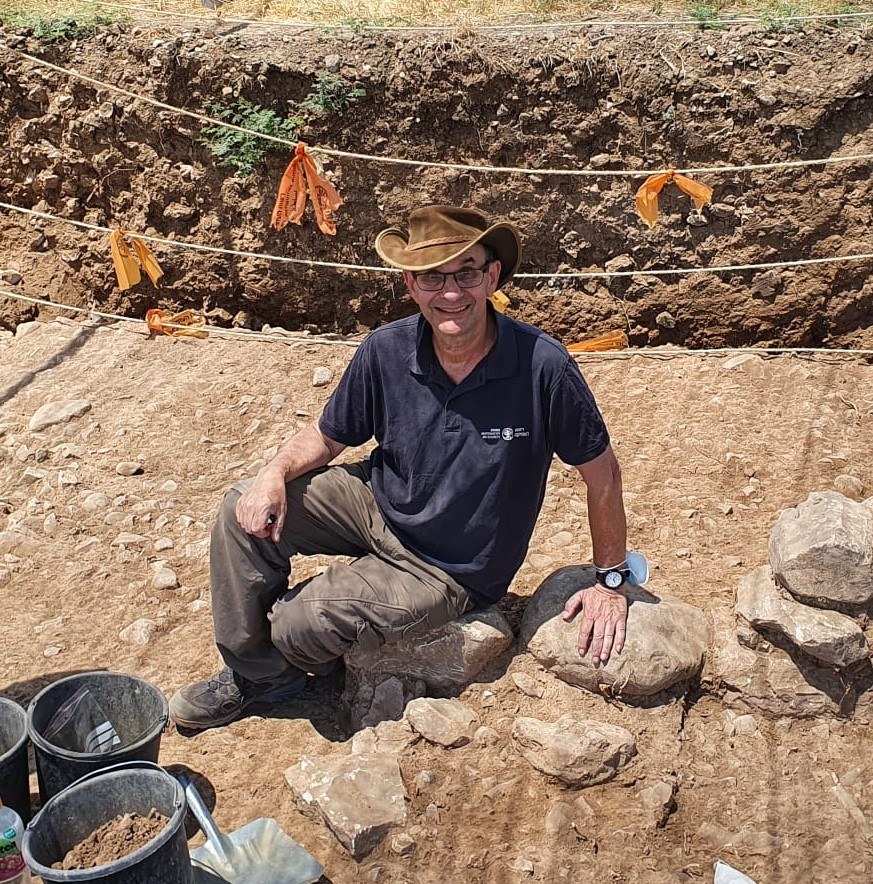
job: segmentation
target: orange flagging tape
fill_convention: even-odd
[[[626,334],[622,331],[612,331],[581,342],[571,344],[567,346],[567,350],[571,353],[608,351],[628,348],[629,344],[629,340]]]
[[[325,234],[336,235],[336,227],[334,214],[343,202],[336,190],[320,173],[315,162],[307,152],[306,143],[298,142],[294,155],[282,177],[277,198],[271,218],[271,226],[277,230],[283,229],[289,221],[299,225],[305,210],[307,186],[311,197],[318,227]]]
[[[672,181],[685,193],[693,199],[695,206],[698,211],[711,200],[713,192],[712,188],[694,181],[686,176],[669,169],[668,171],[650,176],[637,191],[635,200],[637,212],[651,230],[657,222],[658,212],[658,196],[665,185]]]
[[[141,279],[140,264],[155,287],[164,273],[154,256],[145,243],[123,230],[115,230],[110,235],[110,250],[120,289],[124,291],[139,283]],[[133,257],[125,239],[129,234],[139,263]]]
[[[205,318],[193,310],[187,309],[175,314],[169,314],[163,309],[154,308],[147,311],[146,316],[146,323],[149,331],[155,334],[164,334],[172,336],[187,336],[201,338],[208,338],[208,331],[204,330]],[[177,328],[172,326],[186,326],[183,328]]]

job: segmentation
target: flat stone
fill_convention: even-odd
[[[362,717],[360,724],[364,727],[374,726],[385,720],[398,720],[403,714],[406,703],[404,684],[399,678],[392,676],[373,686],[373,694],[369,704],[368,712]]]
[[[519,718],[513,723],[511,737],[516,749],[536,769],[569,785],[579,787],[589,786],[608,781],[637,753],[633,734],[623,728],[599,721],[578,719],[568,713],[552,724],[533,718]]]
[[[362,859],[378,845],[392,828],[405,824],[407,795],[397,759],[383,753],[342,757],[316,757],[302,756],[299,762],[286,770],[285,777],[301,810],[324,821],[341,843],[355,859]]]
[[[87,494],[81,502],[81,507],[87,511],[92,512],[107,508],[110,504],[110,499],[105,493],[93,491]]]
[[[178,577],[175,572],[171,569],[167,567],[161,567],[156,570],[152,580],[152,586],[154,589],[161,590],[176,589],[179,585]]]
[[[390,720],[383,721],[373,727],[366,727],[356,732],[351,739],[352,754],[370,754],[380,752],[387,753],[397,757],[420,739],[419,735],[414,731],[406,719],[402,719],[398,721]]]
[[[345,658],[347,670],[355,674],[362,680],[381,680],[386,676],[394,675],[420,679],[430,688],[436,690],[450,690],[464,687],[472,682],[484,666],[505,650],[513,640],[512,631],[501,613],[494,607],[469,613],[434,631],[369,651],[354,648]]]
[[[543,697],[545,692],[544,686],[534,678],[522,672],[515,672],[511,677],[517,688],[523,693],[530,697],[538,699]]]
[[[147,645],[158,627],[154,621],[146,618],[142,618],[133,622],[119,632],[119,638],[123,641],[137,645]]]
[[[131,533],[121,533],[111,542],[111,546],[123,546],[138,545],[146,542],[148,538],[144,536]]]
[[[143,466],[140,462],[122,461],[117,464],[114,471],[119,475],[128,477],[140,474],[143,472]]]
[[[159,552],[168,550],[174,548],[174,541],[168,537],[163,537],[157,539],[154,543],[154,549]]]
[[[650,821],[655,827],[660,828],[664,826],[671,815],[677,808],[675,797],[677,790],[676,782],[669,780],[660,780],[652,785],[641,789],[636,796],[637,803],[642,811],[648,816]]]
[[[428,741],[446,748],[454,748],[465,745],[470,742],[474,723],[478,722],[477,714],[458,699],[449,699],[419,698],[409,703],[405,715],[413,729]]]
[[[861,628],[852,618],[834,611],[817,609],[799,603],[791,597],[785,597],[776,584],[769,566],[761,566],[743,579],[738,586],[735,610],[738,618],[756,630],[765,629],[779,633],[803,651],[828,664],[844,667],[868,658],[870,654],[866,638]]]
[[[864,497],[865,487],[863,481],[859,478],[851,475],[844,474],[836,476],[833,483],[835,491],[853,500],[859,501]]]
[[[626,643],[621,654],[612,654],[607,664],[595,667],[588,656],[580,657],[577,647],[580,614],[570,622],[563,621],[562,612],[567,598],[581,588],[595,585],[595,573],[592,567],[569,566],[556,571],[541,584],[527,605],[521,625],[520,645],[528,650],[542,666],[567,683],[594,692],[608,690],[611,696],[630,698],[649,696],[694,679],[701,669],[709,638],[708,624],[702,611],[685,603],[665,597],[657,597],[641,587],[626,587],[625,592],[630,602]]]
[[[207,562],[209,558],[210,543],[210,539],[208,536],[200,540],[185,544],[184,551],[185,557],[197,560],[203,562]]]
[[[769,547],[770,564],[777,581],[784,586],[798,599],[828,608],[831,603],[859,605],[873,601],[873,509],[835,492],[812,492],[804,503],[781,512],[771,532]]]
[[[809,679],[787,653],[775,648],[765,653],[743,647],[736,638],[736,626],[733,612],[728,608],[716,608],[711,611],[714,640],[711,656],[704,678],[715,689],[721,691],[727,704],[746,712],[758,711],[770,717],[813,718],[823,715],[834,715],[840,712],[840,702],[845,693],[845,687],[829,668],[812,666],[806,667]]]
[[[313,370],[312,381],[312,385],[315,387],[327,386],[333,379],[333,373],[329,368],[322,366],[318,366]]]
[[[92,405],[88,400],[78,399],[79,400],[55,401],[49,402],[38,408],[29,421],[29,429],[34,432],[39,432],[53,425],[68,422],[73,418],[83,415],[91,409]]]
[[[36,540],[24,534],[11,530],[0,532],[0,556],[5,556],[12,554],[22,557],[27,557],[38,555],[42,549],[41,544]]]

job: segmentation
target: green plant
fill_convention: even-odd
[[[838,15],[849,15],[859,13],[864,11],[858,6],[846,0],[842,0],[838,5],[835,11]],[[838,26],[852,24],[852,20],[850,19],[845,20],[838,18],[833,22]]]
[[[29,29],[37,39],[46,44],[65,43],[90,37],[100,28],[114,23],[128,21],[130,17],[125,14],[119,15],[111,15],[99,12],[86,4],[74,11],[55,16],[50,16],[18,10],[3,14],[3,20],[7,24]]]
[[[795,16],[806,15],[810,13],[810,6],[806,3],[794,3],[781,0],[762,11],[760,17],[765,29],[769,32],[784,32],[797,26],[791,19]]]
[[[199,142],[207,147],[222,167],[234,168],[244,177],[248,176],[262,160],[267,150],[288,151],[288,147],[258,137],[257,133],[294,141],[302,122],[299,117],[282,118],[273,111],[240,98],[231,104],[207,103],[207,109],[210,114],[225,122],[251,130],[252,134],[233,130],[219,124],[209,124],[201,128]]]
[[[365,89],[353,87],[338,75],[334,73],[323,71],[317,77],[312,89],[299,106],[301,112],[314,115],[323,115],[331,113],[341,115],[353,104],[366,95]]]
[[[711,0],[699,0],[690,7],[689,14],[698,24],[701,29],[718,29],[722,26],[718,19],[718,15],[722,4]]]

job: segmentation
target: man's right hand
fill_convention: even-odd
[[[260,538],[271,537],[274,543],[278,543],[282,533],[287,511],[287,505],[284,473],[280,470],[272,469],[268,466],[260,472],[254,482],[239,498],[236,508],[236,516],[240,525],[247,533]]]

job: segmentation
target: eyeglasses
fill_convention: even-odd
[[[441,291],[448,282],[449,278],[453,279],[457,286],[463,289],[469,289],[477,287],[482,283],[489,265],[493,262],[489,261],[481,268],[463,268],[452,273],[445,273],[431,270],[414,273],[413,277],[417,285],[422,291],[433,292]]]

